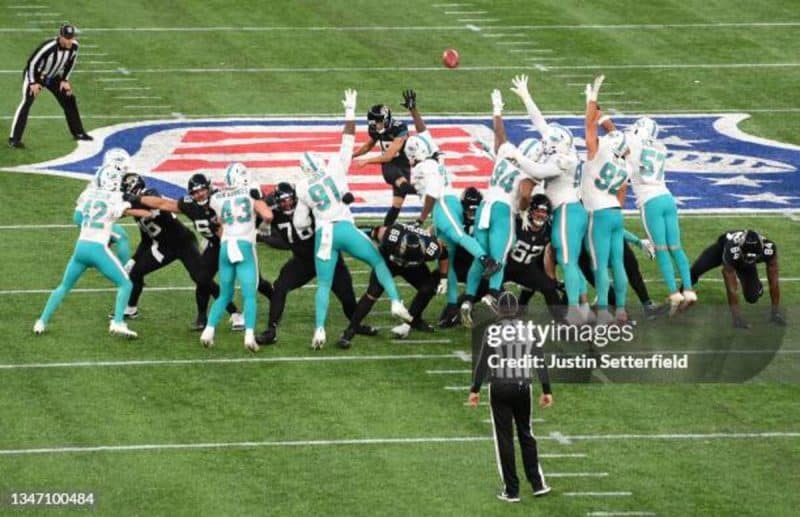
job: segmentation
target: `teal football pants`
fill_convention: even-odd
[[[316,328],[324,327],[328,309],[331,287],[340,252],[345,252],[357,259],[368,264],[374,271],[379,282],[392,301],[399,301],[400,297],[392,275],[383,258],[371,240],[350,221],[338,221],[333,223],[331,251],[330,257],[326,260],[320,259],[317,254],[322,236],[322,231],[319,227],[315,233],[315,264],[317,276],[317,287],[315,299],[315,322]]]
[[[447,195],[436,201],[433,211],[433,221],[437,236],[443,240],[447,248],[448,255],[453,261],[458,246],[464,247],[476,260],[485,255],[486,251],[475,238],[466,233],[463,228],[463,208],[459,199],[452,195]],[[458,297],[458,282],[456,272],[451,262],[448,272],[447,283],[447,304],[456,304]]]
[[[501,290],[504,274],[506,257],[515,240],[515,227],[510,206],[505,203],[496,201],[491,204],[490,223],[489,228],[483,229],[479,228],[482,211],[489,208],[487,204],[481,204],[476,213],[475,220],[476,221],[474,234],[477,241],[484,250],[488,250],[489,255],[503,267],[489,278],[489,288],[495,290]],[[466,293],[474,297],[479,286],[484,269],[480,261],[474,259],[468,272]]]
[[[587,282],[580,269],[578,261],[587,229],[588,213],[580,202],[559,205],[554,212],[553,223],[551,234],[551,243],[556,256],[556,260],[563,270],[565,287],[569,306],[575,306],[579,304],[580,295],[587,293]]]
[[[624,265],[624,231],[622,211],[618,208],[607,208],[594,211],[589,213],[589,222],[586,240],[592,262],[592,267],[595,278],[595,284],[598,300],[598,308],[602,310],[608,308],[608,293],[610,288],[609,265],[612,269],[617,308],[625,308],[628,281]]]
[[[126,230],[119,223],[113,223],[111,231],[111,242],[115,244],[115,248],[116,254],[120,262],[124,265],[129,261],[131,257],[129,236]],[[80,227],[83,220],[83,215],[81,211],[75,210],[73,217],[73,222]]]
[[[73,253],[65,269],[62,282],[51,294],[40,317],[43,322],[47,324],[68,293],[86,270],[90,267],[97,269],[117,286],[117,291],[114,314],[114,321],[121,324],[124,320],[124,313],[132,288],[132,284],[121,263],[106,245],[95,242],[78,240]]]
[[[222,242],[219,258],[219,271],[220,293],[214,302],[210,310],[207,325],[211,327],[217,326],[227,306],[232,301],[236,282],[239,282],[243,303],[243,311],[246,330],[254,330],[257,316],[257,289],[259,281],[258,262],[254,245],[250,241],[237,239],[236,243],[244,260],[235,263],[230,260],[228,250],[228,245],[226,241]]]
[[[692,289],[689,261],[681,245],[680,230],[676,202],[671,194],[664,194],[646,201],[641,210],[642,219],[647,235],[656,248],[656,260],[662,276],[670,292],[674,293],[678,291],[675,279],[675,274],[672,262],[673,258],[677,266],[684,289]]]

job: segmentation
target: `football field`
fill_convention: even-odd
[[[45,91],[33,106],[22,150],[0,148],[0,422],[0,514],[60,511],[13,507],[13,493],[93,493],[93,511],[109,515],[734,515],[795,515],[800,503],[800,387],[800,310],[799,218],[800,116],[800,2],[562,2],[552,1],[373,2],[189,1],[163,3],[110,1],[58,5],[47,0],[0,1],[0,118],[7,130],[19,100],[21,70],[31,51],[67,19],[79,28],[80,57],[72,79],[86,128],[98,139],[75,149],[56,101]],[[242,336],[220,325],[214,349],[204,349],[188,326],[195,316],[193,285],[179,263],[148,276],[138,319],[130,322],[140,339],[128,342],[106,335],[115,292],[95,271],[84,276],[40,337],[30,331],[51,290],[58,284],[77,237],[71,214],[93,159],[115,139],[132,147],[134,164],[150,164],[147,179],[182,186],[186,175],[200,170],[216,174],[241,151],[207,147],[198,160],[185,158],[171,130],[214,140],[212,130],[245,132],[262,125],[273,131],[297,132],[317,124],[314,146],[340,127],[342,90],[357,88],[359,117],[373,104],[387,102],[404,121],[400,91],[415,87],[423,114],[436,120],[442,134],[466,124],[489,125],[491,89],[503,89],[509,116],[525,114],[508,87],[515,73],[530,74],[532,92],[544,113],[579,125],[584,106],[583,85],[599,72],[607,74],[602,107],[619,118],[655,113],[673,138],[670,151],[686,146],[683,172],[669,176],[683,204],[683,244],[691,261],[725,230],[754,229],[775,241],[779,249],[782,301],[789,325],[774,364],[747,384],[657,384],[554,384],[555,406],[533,414],[544,471],[553,493],[537,500],[524,489],[518,506],[497,502],[498,477],[487,407],[466,407],[470,376],[470,334],[460,327],[393,341],[388,299],[381,299],[366,322],[382,328],[377,338],[357,337],[349,351],[333,346],[346,323],[337,301],[332,301],[328,321],[328,348],[311,351],[314,283],[291,293],[277,343],[254,355],[242,348]],[[701,304],[725,305],[725,291],[716,270],[699,283]],[[258,246],[261,273],[272,281],[290,253]],[[667,294],[654,263],[638,254],[653,299],[662,301]],[[383,198],[372,196],[381,178],[357,178],[362,206],[382,208]],[[291,172],[282,155],[256,167],[266,183]],[[348,259],[357,297],[367,288],[368,266]],[[768,295],[746,312],[753,325],[767,325]],[[458,48],[461,66],[451,71],[439,63],[443,49]],[[437,296],[424,315],[434,322],[445,300]],[[630,216],[625,228],[643,236],[640,219]],[[259,298],[259,332],[265,325],[267,302]],[[654,343],[662,350],[681,350],[682,342]],[[123,221],[136,244],[139,233],[130,219]],[[514,137],[525,132],[525,120],[515,120]],[[641,308],[631,294],[631,315],[641,317]],[[707,321],[710,328],[730,325],[729,319]],[[406,302],[413,290],[400,283]]]

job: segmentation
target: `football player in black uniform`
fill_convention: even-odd
[[[384,226],[389,226],[395,222],[400,212],[406,196],[416,192],[410,181],[410,165],[408,159],[403,151],[408,132],[406,124],[398,120],[393,119],[390,108],[382,104],[378,104],[371,107],[367,115],[369,140],[353,152],[353,158],[361,156],[371,151],[376,143],[380,144],[382,155],[373,158],[354,161],[355,167],[360,168],[370,164],[381,164],[383,179],[392,186],[393,195],[392,204],[384,219]],[[403,104],[410,109],[415,108],[415,100],[408,97]]]
[[[779,325],[786,325],[785,319],[780,309],[779,267],[775,243],[753,230],[728,231],[719,237],[716,242],[704,250],[691,267],[692,284],[695,285],[700,277],[710,270],[722,265],[722,273],[727,293],[727,297],[733,320],[733,326],[737,328],[749,328],[750,326],[741,315],[738,299],[738,283],[741,283],[745,300],[752,304],[757,302],[763,294],[764,289],[758,275],[757,264],[765,262],[771,301],[771,312],[770,321]]]
[[[277,327],[283,313],[288,293],[303,286],[316,277],[314,257],[314,225],[298,230],[293,223],[293,216],[297,203],[297,196],[294,187],[288,183],[282,181],[266,199],[273,212],[269,235],[259,234],[258,240],[278,249],[290,249],[293,256],[283,265],[273,286],[273,291],[266,330],[256,337],[257,344],[262,345],[275,343],[277,339]],[[341,302],[346,317],[350,320],[356,308],[356,302],[351,275],[342,256],[337,263],[331,290]],[[358,325],[357,333],[365,335],[377,335],[377,329],[364,325]]]
[[[400,276],[415,288],[417,292],[408,310],[414,319],[410,324],[404,323],[392,329],[393,336],[404,339],[412,329],[433,333],[434,328],[421,317],[423,312],[435,294],[440,280],[440,275],[438,267],[432,270],[426,265],[427,261],[439,260],[442,248],[436,238],[418,226],[396,223],[388,227],[382,226],[373,228],[371,232],[372,239],[379,243],[378,248],[393,276]],[[337,344],[341,348],[349,348],[357,329],[384,291],[374,272],[370,276],[367,292],[362,296],[350,321],[350,325],[344,332]]]
[[[197,284],[195,292],[197,308],[197,317],[192,326],[193,330],[200,331],[205,328],[208,307],[211,296],[215,298],[219,295],[219,286],[213,280],[219,268],[220,238],[219,234],[220,228],[216,215],[209,205],[209,199],[213,192],[210,180],[204,174],[198,173],[190,177],[187,188],[188,194],[177,201],[143,192],[139,197],[139,202],[146,207],[173,213],[182,213],[192,221],[196,231],[203,239],[200,249],[200,266],[207,277],[211,279],[209,283]],[[230,303],[226,309],[231,315],[231,323],[236,331],[243,327],[243,318],[234,303]],[[270,299],[273,287],[267,281],[260,277],[258,289],[261,294]]]

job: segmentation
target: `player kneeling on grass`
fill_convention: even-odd
[[[314,255],[318,282],[315,301],[315,330],[312,342],[312,349],[322,348],[326,342],[325,323],[333,277],[340,252],[345,252],[370,265],[379,281],[390,297],[392,315],[410,323],[413,319],[403,304],[391,274],[379,252],[367,236],[356,227],[348,205],[354,199],[348,188],[345,176],[351,162],[355,131],[355,111],[357,94],[355,90],[346,90],[343,102],[345,109],[345,126],[339,153],[326,162],[320,155],[305,152],[301,160],[301,168],[306,178],[297,185],[298,202],[293,217],[294,226],[299,230],[312,226],[312,217],[316,225]]]
[[[89,266],[97,269],[118,287],[114,315],[109,327],[109,333],[130,338],[138,337],[136,333],[128,328],[124,320],[124,311],[133,286],[127,273],[118,259],[108,247],[114,222],[124,215],[135,215],[136,211],[130,209],[130,204],[123,200],[123,194],[120,189],[122,172],[114,166],[105,166],[100,168],[96,174],[93,187],[81,195],[82,206],[75,207],[82,212],[80,234],[72,256],[65,270],[62,282],[51,294],[41,315],[34,325],[34,333],[42,334],[54,313],[65,297]]]
[[[261,198],[260,189],[254,187],[250,173],[242,163],[233,163],[225,170],[225,189],[212,195],[209,204],[217,215],[222,227],[222,233],[219,259],[220,293],[211,308],[207,324],[201,335],[201,343],[207,346],[213,345],[215,329],[226,307],[232,300],[236,280],[240,283],[244,309],[245,329],[244,346],[249,350],[254,352],[259,350],[254,333],[257,311],[257,290],[259,282],[258,261],[255,248],[256,232],[256,213],[268,224],[272,219],[272,211]]]
[[[766,263],[766,270],[769,286],[771,302],[771,310],[770,321],[779,325],[785,325],[786,321],[780,309],[780,296],[779,271],[776,245],[757,232],[750,230],[728,231],[721,235],[714,244],[705,249],[691,267],[692,284],[696,284],[701,275],[710,270],[722,265],[722,273],[726,289],[728,302],[733,320],[733,326],[737,328],[749,328],[750,326],[741,315],[738,299],[738,282],[741,282],[745,300],[752,304],[758,302],[764,291],[757,269],[757,263]]]
[[[426,264],[427,261],[439,260],[441,248],[437,240],[427,231],[413,225],[396,223],[391,226],[377,226],[371,232],[372,238],[379,244],[378,248],[393,276],[400,276],[416,289],[416,294],[410,305],[409,312],[414,319],[411,323],[404,323],[392,329],[393,336],[401,339],[407,337],[411,329],[427,332],[433,332],[435,328],[422,319],[422,313],[436,293],[440,277],[438,269],[430,270]],[[349,348],[351,342],[362,322],[384,291],[374,271],[369,280],[367,291],[359,300],[348,327],[344,332],[337,344],[342,348]]]

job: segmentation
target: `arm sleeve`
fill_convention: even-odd
[[[543,139],[546,137],[549,129],[546,120],[532,98],[525,99],[526,110],[532,122],[539,132],[540,132]]]
[[[628,242],[636,245],[639,246],[641,245],[641,240],[638,236],[627,230],[624,230],[623,236],[624,240]]]
[[[339,153],[339,157],[344,173],[346,174],[350,167],[355,141],[355,135],[343,134]]]
[[[554,162],[549,160],[544,163],[535,162],[524,156],[519,156],[516,159],[522,172],[529,177],[533,179],[543,179],[557,176],[561,174],[562,170]]]

